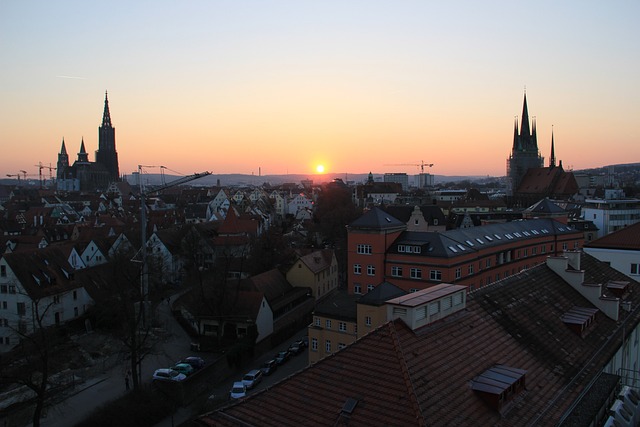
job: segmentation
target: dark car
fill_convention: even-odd
[[[271,375],[277,368],[277,363],[275,359],[273,359],[263,363],[260,367],[260,368],[264,375],[267,376]]]
[[[308,337],[306,336],[302,337],[296,342],[303,348],[307,348],[308,346]]]
[[[274,356],[274,359],[278,365],[282,365],[283,364],[290,358],[290,354],[289,352],[285,350],[278,353]]]
[[[187,357],[178,363],[184,363],[188,364],[192,366],[194,370],[202,369],[205,365],[205,360],[200,357],[194,356],[191,356]]]
[[[288,352],[292,355],[297,355],[301,353],[304,349],[300,345],[298,342],[295,342],[291,344],[288,350]]]

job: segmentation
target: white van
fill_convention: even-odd
[[[248,388],[246,389],[251,389],[255,387],[262,379],[262,371],[258,369],[254,369],[249,372],[244,376],[242,380],[243,384]]]

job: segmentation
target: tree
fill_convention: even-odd
[[[346,238],[346,226],[358,217],[361,212],[357,209],[352,200],[351,190],[346,186],[335,183],[330,183],[324,186],[318,198],[315,211],[315,220],[317,224],[317,229],[324,238],[330,240],[342,240]]]

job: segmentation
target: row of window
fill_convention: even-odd
[[[354,284],[354,293],[357,294],[362,294],[362,285],[358,284]],[[375,287],[376,286],[372,284],[368,284],[367,287],[367,292],[368,292],[372,291]]]
[[[342,332],[347,332],[347,323],[345,322],[338,322],[338,330]],[[325,319],[325,329],[331,329],[332,327],[332,320],[330,319]],[[321,327],[321,320],[318,316],[314,319],[314,323],[316,327]]]
[[[368,265],[367,268],[367,274],[371,276],[374,276],[375,274],[375,266],[371,265]],[[361,264],[354,264],[354,274],[358,274],[357,275],[361,274],[362,270],[362,268]]]
[[[325,352],[327,353],[331,353],[332,351],[332,345],[331,340],[325,340]],[[311,350],[314,351],[318,351],[318,339],[316,338],[312,338],[311,343]],[[338,350],[340,350],[346,347],[346,344],[342,343],[338,343]]]

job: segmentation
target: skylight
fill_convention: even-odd
[[[519,238],[523,236],[518,232],[515,232],[512,234]]]
[[[481,244],[485,244],[486,243],[479,238],[476,238],[476,241]]]
[[[457,247],[463,251],[465,251],[467,248],[460,244],[457,244]]]
[[[499,240],[501,240],[501,236],[497,235],[499,234],[494,234],[495,238]]]
[[[474,243],[469,240],[464,241],[470,246],[473,247],[474,245]]]
[[[486,235],[484,236],[486,240],[490,242],[494,240],[490,237],[491,236]]]
[[[523,235],[528,236],[532,235],[527,231],[523,231]]]
[[[448,246],[448,247],[452,252],[457,253],[458,251],[452,246]]]
[[[509,233],[505,234],[505,237],[510,240],[514,239],[512,238],[514,237],[510,234]]]

